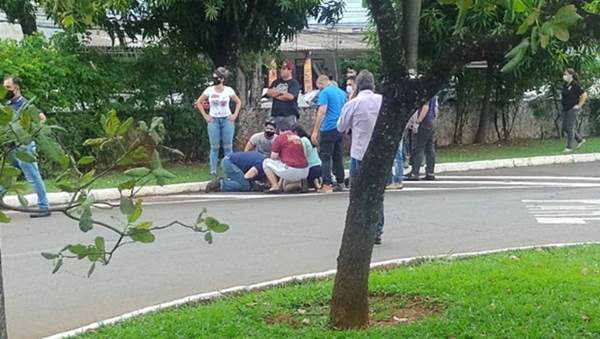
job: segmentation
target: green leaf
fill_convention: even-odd
[[[208,233],[205,233],[204,237],[205,241],[209,243],[210,244],[214,243],[213,242],[213,237],[211,232],[206,232]]]
[[[54,274],[60,269],[63,264],[63,260],[64,259],[60,258],[56,261],[54,268],[52,272]]]
[[[120,191],[132,189],[134,186],[135,188],[136,180],[130,180],[119,184],[118,186],[118,190]]]
[[[123,136],[128,132],[130,128],[133,124],[134,123],[134,119],[131,117],[130,117],[121,124],[118,130],[118,134],[119,136]]]
[[[566,27],[562,26],[556,26],[554,30],[554,36],[558,39],[564,42],[569,40],[570,34],[569,35],[569,31]]]
[[[157,168],[159,169],[155,169],[152,171],[155,176],[158,177],[169,179],[173,179],[176,178],[176,175],[167,170],[166,170],[162,168]]]
[[[80,230],[84,232],[86,232],[90,231],[93,227],[93,222],[92,217],[91,208],[84,208],[79,223]]]
[[[94,156],[85,156],[81,158],[80,158],[77,164],[79,165],[77,166],[83,166],[91,164],[96,160]]]
[[[210,231],[212,231],[216,233],[221,233],[226,232],[229,228],[229,226],[225,224],[220,223],[219,221],[212,217],[207,217],[205,221],[205,223]]]
[[[0,213],[0,223],[9,223],[11,220],[11,218],[3,212],[1,210]]]
[[[105,251],[105,240],[103,237],[99,236],[95,238],[95,245],[98,251],[103,252]]]
[[[577,12],[577,8],[573,5],[568,5],[563,7],[558,10],[554,17],[554,23],[559,24],[563,24],[567,26],[571,26],[573,25],[582,18]]]
[[[153,150],[152,161],[152,168],[155,170],[162,168],[162,163],[160,155],[156,149]]]
[[[104,138],[90,138],[92,139],[87,139],[83,144],[84,146],[88,146],[95,147],[102,145],[105,142],[109,140],[110,139]]]
[[[63,169],[67,169],[71,163],[70,158],[66,153],[61,160],[60,163],[61,168]]]
[[[150,221],[144,221],[137,225],[136,228],[145,229],[149,229],[152,225],[153,223]]]
[[[48,158],[56,163],[61,164],[64,160],[65,153],[61,145],[51,138],[45,135],[41,135],[41,136],[38,140],[37,146],[40,152]]]
[[[149,174],[150,174],[151,170],[145,167],[140,167],[136,168],[130,169],[124,172],[125,175],[132,177],[143,177]]]
[[[22,161],[29,163],[32,163],[36,161],[36,159],[31,155],[27,152],[21,151],[17,151],[15,154],[16,158],[17,158]]]
[[[131,238],[132,240],[143,243],[151,243],[155,240],[155,236],[147,229],[134,227],[129,230],[128,234]]]
[[[0,126],[5,126],[9,124],[12,120],[14,115],[14,111],[9,107],[11,106],[5,106],[0,108]],[[3,86],[0,86],[1,87],[5,90]]]
[[[121,124],[116,112],[116,111],[113,110],[108,113],[108,115],[103,117],[102,122],[103,128],[105,132],[108,136],[112,137],[116,136],[117,133]]]
[[[524,20],[520,26],[519,27],[517,31],[518,34],[523,34],[527,32],[529,28],[530,24],[526,21],[528,20]]]
[[[29,206],[29,202],[28,201],[20,190],[16,192],[17,194],[20,205],[24,207],[28,207]]]
[[[76,184],[69,178],[65,178],[61,180],[57,182],[56,181],[56,186],[61,190],[67,192],[75,192],[76,190]]]
[[[539,36],[540,40],[540,45],[542,48],[546,48],[549,44],[550,38],[548,35],[542,33],[541,32]]]
[[[75,18],[71,15],[67,15],[62,19],[61,23],[65,28],[69,28],[73,26],[76,22]]]
[[[3,169],[2,176],[5,177],[15,177],[20,175],[21,173],[21,171],[17,168],[10,166],[5,166],[4,171]]]
[[[96,263],[97,262],[93,262],[89,270],[88,269],[87,277],[89,278],[93,273],[95,269]]]
[[[513,9],[516,13],[520,13],[524,12],[527,8],[525,4],[524,4],[522,0],[513,0]]]
[[[46,252],[42,252],[41,254],[45,259],[52,260],[58,258],[59,256],[60,255]]]
[[[199,214],[196,220],[196,221],[195,225],[197,226],[205,222],[204,215],[207,211],[205,207]]]
[[[142,200],[140,199],[138,199],[135,203],[134,209],[132,213],[129,215],[128,216],[128,222],[131,223],[132,223],[138,220],[141,215],[143,210],[142,207]]]
[[[82,256],[80,259],[86,256],[89,251],[88,250],[87,246],[81,244],[78,244],[74,245],[69,245],[68,247],[68,251],[75,255]]]
[[[95,169],[92,169],[83,175],[80,180],[80,187],[85,187],[91,183],[94,179],[95,173]]]
[[[121,196],[120,206],[120,210],[123,215],[127,215],[128,216],[134,213],[135,209],[134,203],[132,199],[128,197],[124,196],[122,198]]]

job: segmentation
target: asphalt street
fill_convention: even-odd
[[[194,294],[275,279],[296,274],[324,271],[335,267],[348,201],[347,191],[341,193],[269,196],[260,194],[193,194],[147,199],[143,218],[159,225],[175,220],[192,222],[202,208],[232,228],[229,232],[215,236],[214,244],[208,245],[199,234],[180,228],[173,228],[157,232],[157,241],[152,244],[134,244],[123,247],[108,267],[97,267],[92,278],[87,278],[88,262],[66,262],[60,272],[53,275],[51,263],[41,257],[42,251],[56,251],[70,243],[89,242],[99,234],[115,239],[109,232],[98,229],[83,235],[75,223],[60,215],[34,221],[26,215],[14,213],[12,223],[0,226],[9,336],[13,338],[35,338],[53,334],[144,307]],[[375,248],[373,261],[424,255],[444,254],[539,244],[590,241],[600,241],[600,162],[592,163],[441,174],[434,182],[407,182],[404,190],[386,192],[385,202],[386,222],[382,245]],[[119,215],[118,210],[95,210],[95,216],[108,221]]]

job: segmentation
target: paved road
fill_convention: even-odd
[[[144,217],[163,224],[173,219],[193,220],[202,207],[232,226],[230,232],[215,237],[215,243],[209,246],[200,237],[181,228],[161,231],[153,245],[133,245],[123,248],[109,267],[98,267],[91,279],[86,278],[87,263],[67,262],[60,274],[52,275],[50,264],[38,254],[43,251],[56,251],[66,244],[91,240],[96,235],[83,235],[74,224],[59,215],[34,222],[25,215],[13,214],[14,223],[0,226],[9,332],[12,338],[34,338],[66,330],[146,306],[202,292],[274,279],[294,274],[314,272],[335,268],[348,200],[347,193],[326,195],[290,195],[276,196],[254,195],[197,194],[155,199],[148,202]],[[446,174],[434,182],[407,183],[406,190],[386,193],[386,226],[383,245],[375,247],[374,260],[561,242],[600,241],[600,179],[600,163],[583,164]],[[118,211],[95,211],[103,220],[118,215]]]

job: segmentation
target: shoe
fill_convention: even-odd
[[[51,216],[51,212],[46,210],[46,211],[41,212],[33,214],[30,215],[30,218],[40,218],[49,217]]]
[[[333,191],[333,190],[332,186],[328,184],[324,184],[318,192],[321,193],[332,193]]]
[[[313,181],[313,183],[315,190],[316,191],[318,192],[321,188],[321,180],[319,178],[315,178]]]
[[[431,174],[427,174],[421,179],[429,181],[434,181],[435,179],[435,175]]]
[[[380,235],[377,235],[374,241],[375,246],[376,245],[380,245],[382,244],[382,240]]]
[[[585,145],[586,141],[585,139],[581,139],[583,140],[577,144],[576,149],[578,149],[582,147],[584,143]]]
[[[337,184],[332,188],[333,192],[340,192],[344,191],[344,187],[343,184]]]
[[[307,179],[302,179],[300,183],[300,192],[303,193],[307,193],[309,189],[309,187]]]
[[[267,190],[267,185],[263,182],[257,181],[253,181],[251,185],[251,191],[254,192],[264,192],[266,188]]]
[[[221,178],[215,177],[206,185],[205,189],[205,193],[215,192],[219,192],[221,188],[221,184],[220,179]]]
[[[411,174],[406,175],[403,179],[405,181],[418,181],[420,180],[419,176],[411,173]]]
[[[345,177],[344,182],[345,187],[349,189],[350,187],[350,178],[346,178]]]
[[[401,190],[403,188],[403,184],[401,183],[392,183],[386,187],[386,189],[393,190]]]
[[[563,153],[569,153],[573,152],[573,150],[569,148],[565,148],[563,151]]]

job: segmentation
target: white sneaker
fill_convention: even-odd
[[[573,150],[569,148],[565,148],[563,151],[563,153],[569,153],[573,152]]]
[[[585,145],[586,141],[585,139],[581,139],[583,140],[577,144],[579,145],[576,146],[576,149],[578,149],[582,147],[584,143]]]
[[[389,185],[388,184],[387,189],[392,190],[401,190],[403,188],[403,184],[401,183],[393,183]]]

